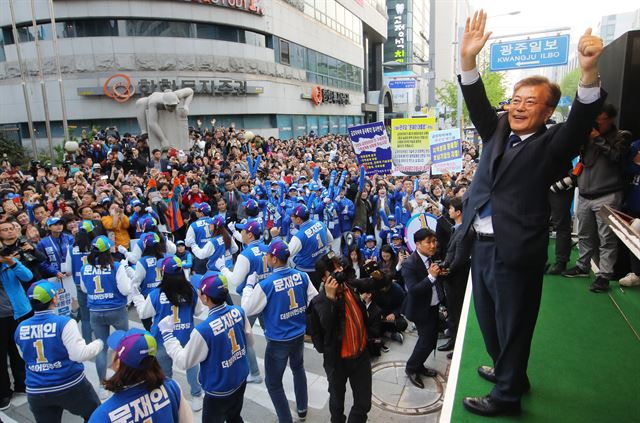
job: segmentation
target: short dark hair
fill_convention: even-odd
[[[617,117],[618,113],[617,109],[613,104],[609,103],[605,103],[602,108],[601,113],[605,113],[609,118],[613,118]]]
[[[454,208],[457,211],[461,212],[463,211],[463,207],[462,200],[460,197],[454,197],[449,200],[449,206]]]
[[[420,229],[414,233],[414,242],[417,243],[422,241],[428,238],[436,238],[436,233],[432,230],[429,228],[422,228]]]
[[[560,99],[561,95],[561,90],[559,84],[553,83],[547,78],[543,76],[530,76],[532,77],[525,78],[517,82],[514,87],[514,93],[518,91],[521,87],[530,86],[535,86],[546,85],[548,90],[548,98],[546,102],[547,106],[554,108],[556,107]]]
[[[43,303],[38,300],[30,300],[30,303],[33,310],[35,312],[43,311],[48,310],[51,304],[51,301],[47,302],[48,303]]]
[[[156,148],[157,149],[153,149],[152,152],[152,154],[155,154],[157,152],[161,152],[161,150]]]

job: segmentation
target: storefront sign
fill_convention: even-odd
[[[350,99],[348,93],[344,93],[338,92],[318,86],[314,86],[311,91],[310,95],[301,94],[301,98],[312,100],[311,101],[317,106],[323,104],[333,104],[346,105],[350,104]]]
[[[412,118],[408,119],[392,119],[392,143],[391,141],[393,156],[393,174],[398,175],[413,176],[429,172],[430,168],[431,160],[429,136],[430,132],[436,129],[436,123],[435,118]]]
[[[263,87],[248,85],[247,81],[234,79],[218,78],[197,79],[187,78],[168,79],[164,78],[156,80],[144,78],[134,81],[124,74],[116,74],[107,79],[102,87],[82,87],[77,89],[77,95],[82,96],[107,96],[121,103],[125,102],[134,95],[147,96],[154,92],[161,92],[165,90],[173,91],[187,87],[193,89],[195,94],[215,96],[242,96],[262,94],[264,91]]]
[[[364,164],[367,176],[382,175],[391,173],[392,167],[392,157],[390,141],[383,121],[361,125],[351,126],[348,130],[359,166]]]
[[[253,14],[260,15],[264,15],[264,10],[260,6],[261,0],[180,0],[184,2],[195,3],[206,5],[209,5],[221,7],[242,11]]]

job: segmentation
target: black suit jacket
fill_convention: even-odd
[[[511,132],[507,114],[497,115],[487,98],[481,79],[470,85],[460,85],[473,122],[483,141],[481,160],[471,185],[464,209],[463,222],[460,229],[466,234],[481,207],[491,198],[493,226],[498,257],[508,266],[517,268],[542,266],[546,261],[547,255],[549,211],[548,196],[550,184],[561,176],[566,162],[577,156],[581,145],[588,136],[607,94],[602,90],[600,99],[588,105],[575,100],[567,121],[548,128],[544,125],[533,135],[506,152],[506,144]]]
[[[417,324],[422,323],[426,323],[429,315],[426,311],[431,306],[432,294],[432,284],[428,276],[428,270],[418,253],[415,250],[406,260],[403,264],[401,271],[407,292],[405,307],[405,315],[408,319]]]

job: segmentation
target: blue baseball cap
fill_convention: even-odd
[[[296,206],[293,211],[292,215],[300,218],[304,220],[308,219],[309,217],[309,211],[307,207],[305,205],[301,204],[301,205]]]
[[[95,226],[92,221],[88,220],[84,220],[78,225],[78,229],[81,230],[82,230],[88,233],[93,231],[95,228]]]
[[[50,226],[58,224],[63,224],[62,219],[59,217],[51,217],[47,219],[47,225]]]
[[[183,271],[183,264],[181,259],[176,256],[172,256],[174,257],[169,257],[164,259],[161,266],[164,274],[177,274]]]
[[[197,210],[207,216],[211,213],[211,207],[206,203],[201,203],[197,206]]]
[[[396,232],[397,233],[393,233],[391,237],[393,239],[403,239],[402,235],[401,234]]]
[[[138,328],[125,331],[117,330],[108,337],[107,343],[110,348],[114,350],[119,359],[128,366],[138,369],[143,368],[142,362],[146,358],[151,356],[155,357],[157,353],[157,342],[150,332]]]
[[[352,232],[355,231],[363,232],[363,229],[359,226],[355,226],[352,228]]]
[[[93,240],[92,245],[92,249],[93,249],[102,253],[109,251],[113,246],[114,245],[112,241],[106,236],[104,235],[100,235]]]
[[[243,202],[243,205],[247,211],[253,211],[258,210],[259,206],[258,207],[258,202],[252,199],[250,199],[245,202]]]
[[[155,219],[151,217],[146,217],[139,223],[140,227],[143,232],[149,231],[157,226],[157,223]]]
[[[376,239],[374,235],[367,235],[365,239],[365,243],[370,242],[371,242],[371,241],[375,243],[376,241]]]
[[[49,303],[57,294],[61,290],[61,285],[57,283],[46,281],[48,280],[40,280],[34,283],[28,288],[27,295],[30,300],[38,301],[43,304]]]
[[[252,219],[243,224],[236,224],[236,228],[241,230],[245,230],[248,232],[253,234],[255,238],[259,238],[261,235],[263,231],[262,225],[256,220]]]
[[[141,201],[137,199],[133,198],[130,202],[131,207],[134,207],[142,205]]]
[[[216,301],[221,301],[225,299],[228,293],[226,290],[226,285],[228,284],[227,279],[224,275],[218,274],[216,275],[211,275],[206,277],[201,280],[200,289],[201,292]]]
[[[392,215],[389,215],[387,219],[390,220],[396,221],[395,215],[391,214]]]
[[[160,243],[160,237],[155,233],[149,233],[144,236],[142,240],[143,240],[143,243],[144,247],[156,245]]]
[[[290,255],[290,251],[287,244],[280,240],[274,240],[269,246],[267,254],[272,255],[276,257],[281,261],[287,261]]]

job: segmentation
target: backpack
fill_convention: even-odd
[[[306,334],[310,336],[315,350],[320,353],[324,353],[324,344],[325,338],[324,331],[320,322],[320,317],[316,309],[318,296],[316,296],[311,300],[306,309]]]

